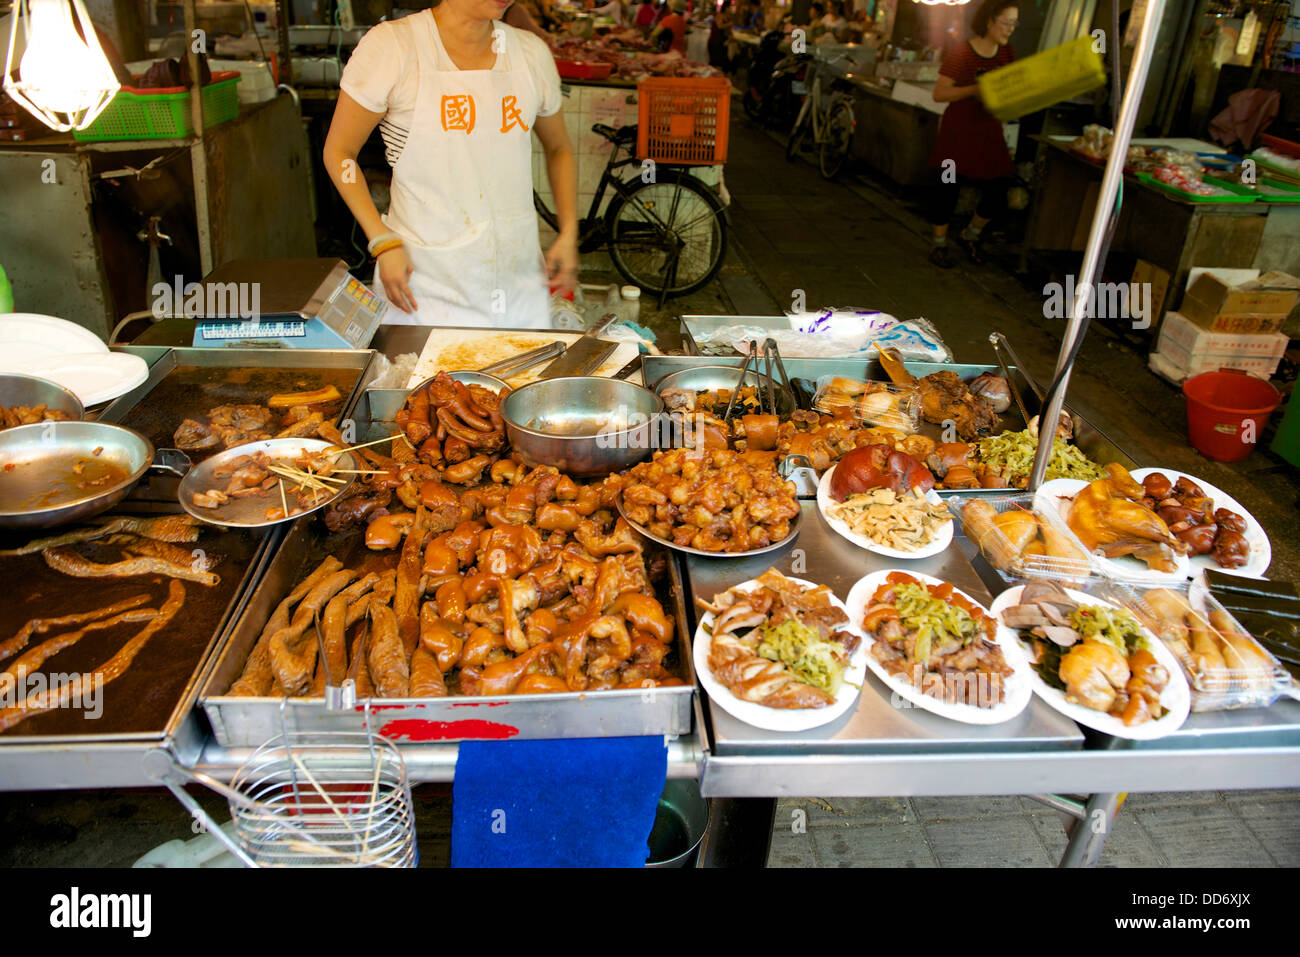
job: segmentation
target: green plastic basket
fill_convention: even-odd
[[[180,86],[148,91],[124,86],[100,115],[86,130],[74,131],[74,139],[80,141],[114,141],[148,139],[181,138],[193,133],[189,90]],[[238,116],[239,106],[237,85],[241,77],[237,71],[213,72],[213,81],[202,88],[205,129]]]

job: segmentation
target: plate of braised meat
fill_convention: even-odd
[[[1188,556],[1191,569],[1213,568],[1248,577],[1260,577],[1266,573],[1271,562],[1271,547],[1267,534],[1250,513],[1228,494],[1203,480],[1175,470],[1147,468],[1133,471],[1132,478],[1143,485],[1145,494],[1144,502],[1164,520],[1173,534],[1189,547]]]

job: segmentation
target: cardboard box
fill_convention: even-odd
[[[1264,378],[1268,378],[1278,371],[1278,365],[1282,359],[1243,359],[1238,356],[1228,356],[1224,359],[1217,356],[1209,356],[1209,360],[1203,359],[1189,360],[1185,364],[1177,358],[1164,352],[1153,352],[1147,358],[1147,364],[1151,371],[1175,385],[1182,385],[1184,378],[1190,378],[1205,372],[1217,372],[1221,369],[1240,369],[1244,372],[1250,372]]]
[[[1237,284],[1210,271],[1205,271],[1191,281],[1179,310],[1181,314],[1203,328],[1221,332],[1250,333],[1277,332],[1300,298],[1300,279],[1281,272],[1272,272]]]
[[[1267,357],[1205,354],[1194,356],[1189,352],[1175,346],[1159,352],[1150,353],[1149,367],[1168,378],[1180,380],[1205,372],[1226,369],[1237,369],[1268,378],[1275,374],[1282,356]]]
[[[1150,284],[1151,294],[1148,304],[1149,313],[1146,318],[1152,321],[1163,314],[1163,308],[1168,292],[1171,276],[1168,271],[1149,262],[1139,259],[1134,269],[1131,280],[1132,284],[1146,283]]]
[[[1197,325],[1175,310],[1166,314],[1160,328],[1156,351],[1163,354],[1188,356],[1197,359],[1205,357],[1270,359],[1283,357],[1290,339],[1281,333],[1240,333],[1216,332]]]

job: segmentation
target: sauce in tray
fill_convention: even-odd
[[[89,454],[79,451],[12,459],[0,465],[0,511],[19,512],[42,510],[92,498],[118,486],[132,474],[120,461],[99,455],[101,448]]]

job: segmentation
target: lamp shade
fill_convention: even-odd
[[[13,99],[52,129],[63,132],[86,128],[110,102],[120,86],[99,42],[93,25],[81,0],[18,0],[13,9],[12,25],[6,58],[3,88]],[[21,56],[15,56],[19,35],[23,40]]]

